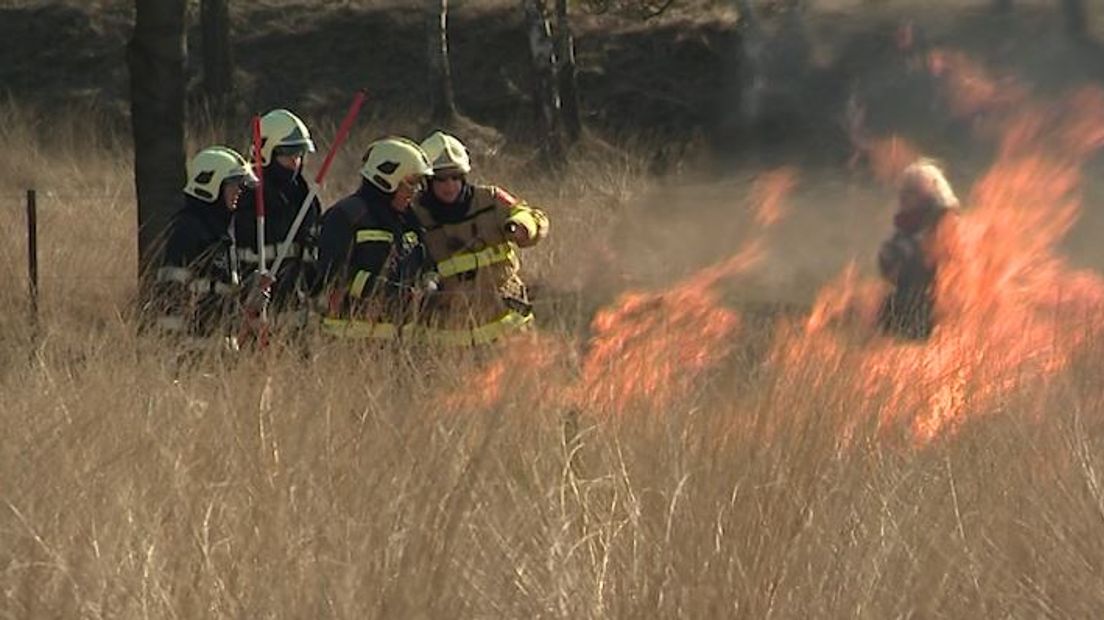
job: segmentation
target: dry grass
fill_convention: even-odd
[[[118,314],[132,287],[132,193],[125,146],[97,141],[83,124],[65,120],[38,133],[10,129],[34,123],[5,123],[0,268],[5,282],[22,282],[18,193],[28,182],[55,193],[43,207],[43,323],[40,339],[33,344],[25,324],[21,284],[0,290],[0,472],[0,617],[344,617],[1083,617],[1096,615],[1104,604],[1104,508],[1100,369],[1104,347],[1095,346],[1074,369],[1044,384],[1012,391],[984,421],[918,450],[892,430],[861,429],[846,443],[838,431],[845,421],[877,418],[878,398],[858,402],[833,384],[846,381],[812,358],[798,373],[781,373],[740,355],[668,411],[633,411],[617,419],[593,410],[570,415],[537,390],[577,371],[569,360],[511,388],[496,405],[455,411],[441,405],[489,356],[373,351],[318,339],[310,362],[280,351],[228,360],[212,355],[192,369],[175,371],[158,343],[138,338]],[[527,262],[537,278],[568,283],[592,261],[586,247],[651,187],[630,160],[576,170],[577,185],[561,191],[520,164],[498,160],[483,169],[553,212],[556,237]],[[354,152],[334,170],[333,198],[353,176]],[[34,118],[31,113],[9,105],[2,114]],[[571,328],[582,316],[545,322]],[[1044,401],[1045,425],[1034,416]]]

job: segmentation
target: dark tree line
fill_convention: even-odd
[[[233,75],[234,61],[231,44],[231,27],[228,0],[202,0],[200,5],[202,72],[204,92],[210,102],[224,109],[234,93]]]
[[[135,0],[135,28],[127,47],[135,157],[135,176],[138,210],[140,268],[144,269],[155,259],[156,241],[165,229],[184,179],[185,73],[187,0]],[[528,38],[532,70],[532,93],[543,159],[554,165],[564,163],[568,147],[584,134],[570,11],[573,5],[592,12],[625,11],[647,20],[676,6],[678,0],[519,0]],[[229,0],[200,0],[202,87],[209,104],[223,110],[235,95]],[[454,93],[449,44],[449,0],[422,0],[425,19],[427,75],[432,123],[448,128],[461,116]],[[756,3],[751,0],[729,0],[740,14],[742,31],[741,69],[743,83],[739,113],[745,123],[754,118],[758,106],[755,85],[762,36],[755,16]],[[1089,15],[1087,0],[1054,0],[1060,4],[1067,32],[1076,37],[1087,35]],[[816,0],[779,0],[789,10],[799,11]],[[990,0],[998,11],[1009,12],[1015,9],[1015,0]]]
[[[140,269],[144,274],[157,260],[158,241],[165,231],[183,184],[185,163],[184,140],[186,88],[186,58],[187,0],[135,0],[135,27],[128,45],[132,122],[134,142]],[[559,162],[565,158],[566,145],[580,138],[582,125],[576,76],[573,35],[570,27],[567,0],[556,0],[553,8],[543,0],[522,0],[521,7],[527,19],[534,78],[533,99],[537,107],[540,130],[544,135],[542,156]],[[235,95],[229,0],[200,0],[202,85],[206,101],[214,110],[225,110]],[[449,0],[424,0],[428,81],[432,122],[447,127],[460,117],[453,88],[448,35]]]
[[[1062,11],[1065,28],[1068,34],[1077,37],[1087,36],[1089,16],[1087,0],[1054,0],[1059,4]],[[1015,6],[1015,0],[993,0],[993,8],[999,13],[1005,14],[1013,12]]]

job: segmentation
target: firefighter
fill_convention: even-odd
[[[318,265],[326,306],[322,331],[338,337],[395,340],[406,335],[427,284],[421,277],[425,257],[417,222],[410,212],[410,203],[433,171],[426,156],[417,144],[405,138],[392,137],[373,142],[367,149],[360,172],[362,179],[360,188],[328,209],[322,218]]]
[[[303,166],[306,155],[316,150],[308,129],[301,119],[288,110],[278,109],[265,114],[260,121],[263,195],[266,218],[265,229],[265,267],[271,267],[309,191],[309,186],[303,175]],[[309,281],[313,279],[320,212],[320,203],[315,198],[308,207],[306,214],[289,248],[289,254],[282,263],[271,291],[271,305],[274,323],[302,323],[292,318],[297,311],[305,310]],[[259,266],[255,193],[248,188],[242,195],[234,223],[238,260],[241,267],[243,282],[250,283]]]
[[[428,191],[422,193],[412,208],[424,230],[425,243],[438,280],[438,290],[427,305],[425,334],[429,342],[448,345],[487,344],[507,334],[525,329],[533,322],[533,315],[526,288],[519,276],[520,264],[517,249],[536,245],[548,233],[548,219],[544,213],[495,186],[471,183],[468,178],[472,170],[468,150],[456,137],[437,131],[420,145],[432,162],[433,172]]]
[[[956,215],[959,209],[959,201],[937,161],[921,159],[908,166],[902,174],[893,235],[882,244],[878,256],[879,271],[891,288],[879,311],[879,325],[883,333],[909,339],[924,340],[930,337],[935,325],[935,301],[933,288],[939,267],[946,259],[952,247]]]
[[[170,225],[161,265],[155,276],[156,325],[162,333],[196,339],[230,335],[228,318],[234,313],[238,284],[232,224],[232,217],[244,188],[255,185],[257,179],[246,160],[238,152],[226,147],[214,146],[200,151],[188,164],[183,207],[174,215]]]

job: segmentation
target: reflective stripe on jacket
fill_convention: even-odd
[[[318,266],[328,304],[323,327],[327,333],[348,337],[363,337],[356,334],[369,333],[376,338],[397,337],[401,333],[393,326],[405,324],[415,312],[413,290],[426,260],[417,222],[410,214],[397,212],[390,207],[390,197],[365,182],[360,190],[337,203],[324,214],[320,238]]]
[[[238,290],[238,276],[231,258],[234,248],[230,231],[231,213],[219,204],[210,204],[188,197],[183,208],[176,213],[171,221],[160,267],[154,274],[154,326],[166,333],[202,338],[226,335],[235,317]]]
[[[429,256],[440,278],[438,295],[431,297],[423,317],[427,329],[441,334],[440,341],[486,341],[488,334],[496,334],[491,340],[500,336],[500,325],[526,327],[532,322],[527,293],[519,275],[520,265],[516,244],[509,229],[515,226],[523,228],[529,233],[525,246],[533,246],[542,240],[548,229],[548,220],[543,212],[527,205],[494,186],[466,185],[457,203],[449,205],[440,204],[429,189],[413,206],[413,210],[424,227],[424,237]],[[508,318],[515,312],[525,321]],[[526,307],[523,313],[510,305]]]
[[[525,330],[532,326],[533,314],[524,314],[513,310],[509,310],[501,316],[485,324],[470,328],[447,329],[431,327],[414,323],[398,326],[393,323],[365,321],[353,319],[325,318],[321,324],[324,332],[334,336],[353,339],[367,339],[392,341],[401,339],[405,342],[438,346],[457,347],[489,344],[509,334]]]

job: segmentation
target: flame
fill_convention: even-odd
[[[585,409],[622,413],[632,409],[662,410],[684,398],[692,391],[695,379],[727,357],[737,340],[742,321],[737,313],[722,306],[716,287],[721,281],[744,273],[762,258],[762,244],[753,243],[741,253],[695,274],[666,291],[646,293],[634,292],[623,295],[613,307],[600,311],[592,322],[593,335],[581,367],[581,379],[570,391],[572,401]]]
[[[1023,103],[1028,95],[1026,88],[1010,77],[994,77],[990,71],[963,52],[937,48],[928,53],[928,68],[930,73],[941,80],[943,94],[950,111],[955,118],[972,118],[984,113],[1000,112],[1011,109]]]
[[[930,70],[942,80],[950,114],[962,117],[983,115],[997,147],[994,162],[973,184],[964,213],[944,218],[927,249],[941,260],[934,287],[937,328],[926,342],[898,341],[873,330],[886,285],[862,276],[855,262],[821,290],[811,311],[803,320],[779,325],[765,364],[780,375],[771,385],[793,398],[819,398],[856,404],[838,426],[844,441],[869,422],[891,436],[901,429],[918,446],[953,433],[965,423],[1002,411],[1013,399],[1024,403],[1033,390],[1059,377],[1104,329],[1104,277],[1071,267],[1055,248],[1077,219],[1080,207],[1081,164],[1104,144],[1104,90],[1085,87],[1056,102],[1029,100],[1027,90],[1010,78],[995,78],[964,54],[937,49],[929,58]],[[693,395],[702,377],[729,357],[745,323],[739,313],[722,305],[720,283],[746,272],[764,256],[763,243],[754,242],[736,256],[698,272],[664,291],[627,293],[595,316],[576,379],[556,375],[546,393],[551,402],[619,415],[634,411],[661,411]],[[891,183],[919,152],[900,136],[872,137],[864,130],[862,106],[854,106],[849,117],[852,141],[877,178]],[[476,391],[484,398],[478,406],[494,406],[518,383],[516,365],[526,366],[548,385],[548,357],[530,357],[505,350],[485,369]],[[752,190],[757,223],[768,228],[785,215],[784,198],[794,185],[795,170],[783,169],[761,176]],[[1027,402],[1041,418],[1045,402]],[[552,356],[563,360],[568,353],[561,347]]]
[[[817,333],[833,327],[872,325],[876,321],[878,304],[884,292],[884,287],[875,282],[862,280],[859,276],[857,264],[852,260],[838,278],[821,290],[811,312],[805,323],[805,329],[810,333]]]
[[[612,307],[599,311],[591,323],[591,335],[581,364],[579,380],[567,389],[565,399],[576,407],[619,414],[636,409],[658,411],[673,405],[689,396],[700,377],[728,357],[737,341],[743,322],[739,313],[722,305],[720,283],[746,273],[761,261],[765,253],[762,238],[752,241],[738,254],[704,269],[660,292],[630,292],[622,295]],[[764,230],[777,224],[787,214],[786,199],[797,183],[797,170],[791,167],[783,167],[761,174],[752,185],[751,197],[756,223]]]
[[[789,165],[769,171],[755,179],[751,191],[752,202],[755,207],[755,222],[763,228],[771,227],[781,221],[786,215],[786,198],[791,193],[797,182],[797,170]]]
[[[632,410],[660,411],[690,397],[702,376],[727,358],[738,341],[743,322],[739,313],[723,305],[721,284],[744,274],[762,260],[765,254],[763,239],[754,239],[737,254],[701,270],[661,291],[629,291],[594,316],[577,377],[570,381],[548,371],[562,365],[571,357],[567,348],[548,337],[516,340],[498,349],[493,359],[463,383],[461,391],[443,400],[442,407],[454,411],[488,408],[500,405],[515,389],[538,394],[540,400],[557,406],[620,415]],[[791,168],[782,168],[766,173],[756,180],[751,193],[756,221],[765,229],[778,223],[786,213],[785,198],[797,183],[797,172]]]
[[[557,383],[561,381],[558,371],[568,360],[567,350],[560,341],[538,332],[529,332],[507,340],[495,351],[495,355],[484,363],[477,371],[464,379],[454,392],[448,394],[441,399],[440,404],[444,410],[455,412],[483,410],[502,405],[511,397],[520,397],[523,402],[547,402],[554,405],[557,401]]]
[[[1058,134],[1063,147],[1079,158],[1086,158],[1104,146],[1104,90],[1096,86],[1081,88],[1069,97],[1063,117],[1064,122]]]
[[[861,279],[854,265],[822,290],[802,330],[792,330],[777,342],[771,361],[795,382],[803,379],[810,390],[822,388],[825,378],[810,378],[809,359],[832,371],[831,389],[845,389],[858,402],[877,402],[880,429],[904,425],[918,445],[957,430],[964,421],[999,410],[1004,402],[1068,369],[1085,343],[1099,335],[1104,323],[1096,319],[1104,308],[1104,279],[1093,273],[1071,268],[1054,248],[1075,222],[1079,209],[1080,166],[1084,158],[1104,144],[1104,95],[1097,89],[1084,89],[1057,103],[1033,102],[1001,119],[997,159],[971,189],[968,212],[944,219],[929,249],[942,259],[934,288],[938,326],[927,343],[900,342],[887,338],[857,340],[839,326],[860,323],[871,326],[878,311],[880,283]],[[941,69],[953,76],[949,103],[952,113],[974,112],[1018,98],[1022,91],[986,80],[963,55],[946,55]],[[846,437],[860,420],[849,420],[841,430]],[[1043,415],[1041,402],[1035,413]]]
[[[592,333],[578,379],[570,382],[552,372],[570,358],[564,345],[548,336],[535,335],[514,339],[498,348],[490,361],[462,383],[458,391],[442,399],[441,406],[448,411],[470,411],[500,406],[510,395],[519,393],[551,405],[620,414],[633,409],[657,410],[672,405],[690,393],[700,375],[725,359],[736,341],[741,323],[739,314],[722,306],[717,284],[745,272],[762,258],[762,244],[754,243],[739,254],[696,273],[663,292],[631,292],[623,294],[613,306],[599,311],[591,323]]]

